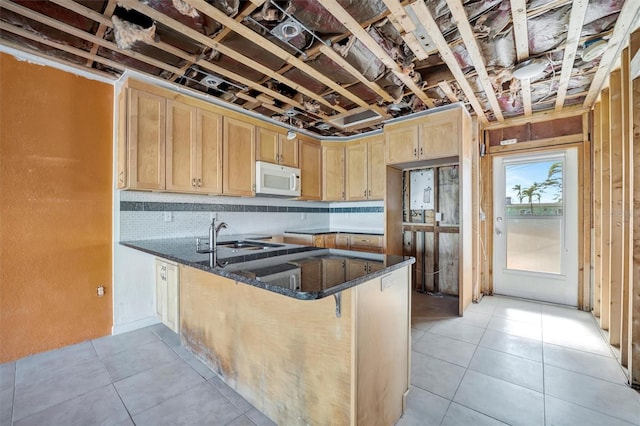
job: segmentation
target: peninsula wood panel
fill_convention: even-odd
[[[113,132],[114,86],[67,73],[47,66],[40,66],[0,53],[0,157],[2,164],[0,173],[0,364],[35,353],[54,349],[110,334],[112,323],[112,251]],[[96,289],[98,285],[105,285],[105,297],[97,297]]]
[[[610,126],[611,130],[610,141],[610,160],[611,166],[610,170],[611,182],[611,213],[609,217],[611,221],[611,241],[610,254],[611,258],[609,296],[610,309],[609,334],[610,345],[619,346],[621,341],[622,305],[623,272],[624,262],[624,221],[622,217],[624,209],[624,162],[623,99],[620,70],[615,70],[610,77]]]
[[[351,380],[355,362],[355,350],[353,344],[353,298],[351,290],[342,293],[342,318],[335,317],[335,303],[332,297],[314,301],[302,301],[260,289],[188,267],[181,267],[180,309],[181,313],[181,329],[183,341],[233,388],[258,409],[278,424],[349,424],[352,417]],[[265,395],[269,395],[277,404],[269,403]],[[309,392],[302,390],[298,383],[304,383]]]
[[[350,424],[385,425],[394,424],[402,414],[405,396],[409,386],[410,287],[408,266],[341,292],[341,317],[336,317],[335,299],[331,297],[315,300],[297,300],[189,267],[180,266],[180,294],[181,330],[183,342],[211,367],[234,389],[277,424],[295,425],[318,424]],[[344,281],[347,273],[345,259],[323,259],[323,285]],[[358,267],[377,268],[376,262],[364,262]],[[316,268],[306,272],[303,260],[303,274],[319,275]]]

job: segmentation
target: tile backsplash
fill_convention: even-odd
[[[235,234],[262,233],[270,235],[280,235],[285,231],[308,228],[383,229],[384,224],[383,205],[382,201],[368,202],[334,203],[295,201],[273,198],[245,198],[128,191],[119,191],[119,241],[179,237],[202,236],[207,234],[209,225],[213,217],[228,224],[228,229],[221,230],[223,234]]]

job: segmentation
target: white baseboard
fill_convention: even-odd
[[[120,334],[139,329],[160,323],[158,319],[154,317],[148,317],[143,319],[123,324],[115,325],[112,328],[112,335]]]

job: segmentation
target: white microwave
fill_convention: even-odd
[[[260,161],[256,161],[256,195],[263,195],[289,197],[299,197],[301,193],[300,169]]]

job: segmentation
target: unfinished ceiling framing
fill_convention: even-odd
[[[385,120],[460,101],[486,126],[513,117],[528,117],[538,111],[581,110],[591,108],[640,13],[640,0],[415,0],[296,0],[282,1],[248,0],[0,0],[0,43],[26,52],[54,57],[58,61],[116,78],[129,69],[196,90],[243,108],[323,136],[347,136],[378,129]]]

